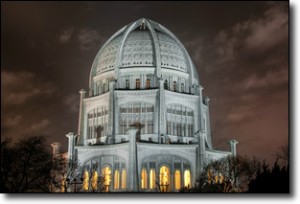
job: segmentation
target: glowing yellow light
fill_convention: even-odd
[[[141,178],[141,188],[143,189],[147,188],[147,173],[146,169],[142,169]]]
[[[150,189],[154,189],[155,187],[155,171],[156,170],[152,169],[150,171],[150,187],[149,185]]]
[[[91,184],[94,191],[95,190],[97,189],[98,178],[98,174],[95,170],[94,172],[91,180]]]
[[[207,180],[210,185],[211,183],[211,176],[212,178],[211,173],[212,175],[210,168],[207,172]]]
[[[104,178],[104,185],[106,189],[106,192],[110,191],[109,190],[109,188],[111,180],[111,171],[110,167],[106,167],[102,169],[102,174]]]
[[[64,179],[62,179],[61,188],[61,192],[65,192],[65,187],[66,183]]]
[[[88,191],[89,187],[89,175],[88,171],[85,171],[83,177],[83,189],[87,191]]]
[[[126,189],[126,171],[124,168],[122,171],[122,183],[121,186],[122,184],[121,188],[123,189]]]
[[[219,182],[219,176],[217,175],[215,175],[215,180],[214,178],[216,184],[217,183]]]
[[[184,173],[184,187],[190,188],[191,186],[191,180],[190,171],[189,170],[185,170]]]
[[[180,172],[181,171],[177,170],[175,172],[174,178],[175,176],[175,189],[178,190],[181,188],[181,177]]]
[[[224,181],[224,177],[220,172],[219,179],[219,183],[223,183]]]
[[[160,169],[160,182],[161,190],[164,192],[168,190],[170,182],[170,171],[168,167],[164,166],[163,165]]]
[[[119,179],[120,175],[119,170],[115,170],[114,177],[114,187],[115,189],[119,189],[120,187],[120,183]]]

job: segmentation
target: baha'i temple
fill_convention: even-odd
[[[86,168],[97,163],[97,175],[102,175],[105,180],[106,191],[115,192],[156,192],[160,191],[175,192],[183,188],[188,188],[194,185],[195,181],[205,165],[211,161],[231,155],[236,156],[236,140],[229,140],[231,152],[214,150],[211,137],[209,106],[209,98],[202,95],[202,89],[196,68],[185,48],[175,35],[159,23],[143,18],[125,26],[110,37],[98,52],[91,67],[89,82],[89,91],[80,90],[80,103],[78,133],[72,133],[67,134],[69,141],[68,158],[76,161]]]

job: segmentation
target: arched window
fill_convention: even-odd
[[[155,169],[151,169],[150,171],[150,175],[148,176],[150,176],[149,180],[150,180],[149,188],[152,189],[156,188],[155,187]]]
[[[174,176],[175,185],[175,189],[178,190],[181,188],[181,177],[180,170],[176,170]]]
[[[142,189],[146,189],[147,187],[147,172],[145,168],[142,169],[141,178],[141,187]]]
[[[177,136],[182,136],[181,133],[181,123],[177,123]]]
[[[107,193],[109,190],[111,179],[111,171],[110,167],[106,167],[102,169],[102,174],[104,178],[104,182],[105,190]]]
[[[164,82],[164,89],[168,90],[168,81],[166,79]]]
[[[88,171],[84,171],[83,178],[83,190],[88,191],[89,189],[89,175]]]
[[[106,85],[107,84],[103,83],[103,93],[107,92],[106,91]]]
[[[160,177],[159,175],[160,180],[159,185],[160,183],[160,188],[161,192],[167,192],[169,190],[170,180],[170,171],[168,167],[166,166],[162,166],[160,169]]]
[[[139,102],[134,102],[132,103],[127,103],[120,106],[119,116],[119,122],[118,133],[121,134],[126,134],[127,129],[131,126],[130,125],[136,124],[142,125],[141,128],[140,134],[153,134],[154,124],[154,107],[153,105],[149,103]],[[137,117],[132,117],[131,113],[135,113]]]
[[[171,122],[167,122],[167,134],[171,134]]]
[[[115,170],[114,177],[114,189],[119,189],[120,187],[120,175],[119,170]]]
[[[151,79],[148,78],[146,81],[146,87],[148,90],[151,86]]]
[[[181,83],[181,92],[185,92],[184,83]]]
[[[176,81],[173,81],[173,91],[175,91],[175,93],[177,89],[176,85]]]
[[[125,84],[125,88],[128,89],[130,88],[130,83],[129,79],[126,79]]]
[[[95,191],[97,190],[98,179],[98,175],[97,171],[94,171],[92,176],[91,181],[92,190]]]
[[[140,89],[140,79],[136,79],[136,89]]]
[[[122,189],[126,189],[126,171],[127,170],[123,169],[121,175],[122,176],[121,180],[122,184],[121,182],[121,187]]]
[[[189,188],[191,187],[191,179],[190,170],[185,170],[184,173],[184,187]]]

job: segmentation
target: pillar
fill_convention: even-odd
[[[116,81],[110,81],[109,84],[109,89],[110,93],[109,100],[109,113],[108,130],[108,135],[107,133],[108,138],[111,137],[111,139],[110,143],[114,143],[115,141],[115,131],[114,112],[115,106],[114,101],[114,91],[116,83]]]
[[[159,91],[158,100],[159,104],[158,119],[158,143],[161,143],[161,137],[165,137],[166,133],[165,130],[166,129],[165,126],[166,126],[165,121],[165,103],[164,86],[164,81],[161,77],[159,80]],[[165,140],[167,138],[164,138],[164,139]]]
[[[69,140],[68,147],[68,157],[69,161],[74,161],[75,159],[75,140],[78,135],[74,134],[76,133],[70,132],[67,135],[66,133],[66,138],[67,136]]]
[[[206,149],[205,144],[205,132],[203,130],[199,130],[196,134],[198,137],[198,156],[197,154],[198,160],[198,165],[197,172],[198,170],[198,175],[200,175],[205,164]]]
[[[128,175],[127,179],[128,183],[127,188],[128,191],[137,192],[139,189],[139,181],[138,164],[137,153],[136,136],[138,129],[139,128],[133,127],[132,126],[128,129],[127,133],[129,136],[129,154],[128,169],[127,173]]]
[[[88,124],[84,124],[84,115],[83,115],[84,113],[83,108],[84,110],[83,103],[83,99],[85,98],[86,92],[84,89],[82,89],[79,91],[80,95],[80,100],[79,113],[78,130],[78,135],[79,135],[78,139],[77,144],[83,144],[84,133],[83,128],[84,130],[83,126]]]
[[[202,93],[203,87],[200,85],[198,85],[196,86],[197,90],[197,94],[199,97],[199,103],[198,110],[199,114],[198,112],[199,116],[198,118],[199,122],[196,124],[195,125],[195,129],[197,130],[198,129],[204,130],[205,129],[203,125],[203,115],[202,106],[203,102]],[[197,114],[194,114],[195,119],[194,120],[196,119],[195,115]],[[198,125],[201,127],[197,127],[196,125]]]
[[[210,101],[209,97],[205,97],[205,104],[207,107],[207,115],[206,120],[207,118],[206,122],[207,122],[206,126],[207,124],[207,131],[206,135],[207,134],[206,136],[207,142],[209,149],[213,149],[211,139],[211,134],[210,125],[210,121],[209,106],[209,101]]]
[[[59,142],[54,142],[56,143],[52,143],[51,145],[53,149],[53,156],[54,156],[60,153],[60,149],[61,145]]]
[[[232,156],[236,157],[237,155],[236,146],[239,142],[237,140],[233,139],[234,140],[229,140],[228,143],[230,145],[230,149],[231,149]]]

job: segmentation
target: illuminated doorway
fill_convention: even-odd
[[[89,189],[89,172],[88,171],[84,171],[83,178],[83,190],[88,191]]]
[[[120,187],[120,181],[119,178],[120,180],[120,175],[119,170],[115,170],[114,177],[114,189],[119,189]]]
[[[106,167],[102,169],[102,174],[104,178],[104,180],[105,192],[108,192],[110,187],[111,179],[111,171],[110,167]]]
[[[122,180],[121,187],[122,189],[126,189],[126,171],[124,168],[122,171],[122,178],[121,182]]]
[[[170,171],[168,167],[166,166],[162,166],[160,169],[160,190],[161,192],[165,192],[169,191],[170,183]]]
[[[147,178],[148,180],[147,176],[147,172],[145,168],[142,169],[141,178],[141,187],[142,189],[146,189],[147,187]]]
[[[191,179],[190,170],[185,170],[184,173],[184,187],[187,188],[191,188]]]
[[[155,189],[155,169],[151,169],[150,172],[150,180],[149,178],[150,183],[149,188],[151,189]]]
[[[181,186],[181,177],[180,170],[176,170],[174,175],[175,187],[176,190],[180,190]]]

